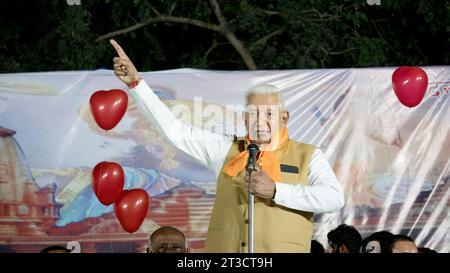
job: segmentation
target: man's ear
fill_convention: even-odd
[[[290,115],[289,111],[285,110],[282,112],[282,119],[286,126],[287,126],[287,123],[289,119]]]

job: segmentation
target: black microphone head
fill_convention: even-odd
[[[247,147],[249,158],[248,156],[247,166],[247,170],[251,171],[255,169],[255,164],[257,155],[259,151],[259,145],[258,145],[254,143],[250,143]]]
[[[247,148],[250,158],[252,158],[256,156],[258,154],[259,150],[259,145],[255,144],[256,143],[252,143],[250,144],[249,144]]]
[[[258,145],[254,143],[250,143],[247,147],[248,150],[251,151],[249,150],[259,151],[259,145]]]

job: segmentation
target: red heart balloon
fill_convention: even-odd
[[[123,190],[121,194],[114,204],[114,210],[117,217],[121,225],[127,232],[132,233],[139,229],[147,214],[149,206],[149,197],[147,192],[141,189],[133,189],[131,190]]]
[[[92,115],[98,126],[105,130],[109,130],[115,127],[120,121],[125,113],[127,109],[128,103],[128,97],[125,91],[118,89],[113,89],[105,92],[104,90],[96,91],[90,98],[90,107]]]
[[[92,184],[94,192],[100,202],[105,205],[109,205],[113,203],[118,198],[121,193],[123,189],[125,179],[125,175],[123,169],[119,164],[112,162],[104,162],[97,163],[92,172]]]
[[[392,85],[395,93],[399,101],[404,105],[408,107],[414,107],[418,105],[423,99],[425,95],[427,89],[428,83],[428,78],[426,73],[422,68],[414,67],[402,66],[395,70],[392,76]]]

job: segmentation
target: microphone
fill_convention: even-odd
[[[259,151],[259,147],[257,144],[253,143],[252,143],[247,146],[248,154],[247,169],[248,171],[252,171],[256,169],[255,168],[256,157]]]
[[[251,191],[251,185],[249,182],[248,187],[248,210],[247,208],[248,214],[248,249],[249,253],[253,253],[254,249],[253,250],[254,232],[254,195]],[[248,152],[247,174],[250,179],[252,173],[255,169],[255,164],[257,155],[259,151],[259,146],[254,143],[250,143],[247,148]]]

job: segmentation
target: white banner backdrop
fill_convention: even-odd
[[[88,71],[0,74],[0,252],[34,252],[47,245],[74,241],[81,242],[81,252],[143,252],[149,234],[160,225],[173,225],[185,232],[193,251],[202,251],[215,193],[215,178],[212,172],[192,162],[189,158],[162,139],[139,111],[131,96],[127,113],[117,127],[107,132],[98,128],[89,111],[89,95],[98,90],[127,89],[109,70]],[[227,72],[186,69],[142,73],[143,77],[170,109],[183,103],[192,110],[192,124],[197,119],[207,129],[244,135],[240,111],[244,102],[244,93],[249,87],[263,83],[275,85],[283,91],[286,107],[290,112],[289,132],[292,139],[316,145],[324,151],[345,190],[346,205],[339,213],[316,215],[315,238],[327,246],[326,234],[341,223],[354,225],[364,236],[376,231],[385,230],[412,236],[418,245],[450,253],[450,121],[450,67],[426,67],[430,83],[422,104],[411,109],[400,104],[392,91],[391,78],[394,68],[341,69]],[[131,235],[124,232],[113,215],[112,208],[101,205],[91,190],[90,175],[92,169],[99,161],[116,161],[124,167],[126,175],[126,188],[145,188],[151,196],[150,212],[140,230]],[[233,116],[232,120],[206,115],[204,110],[210,104],[224,109],[224,116]]]

